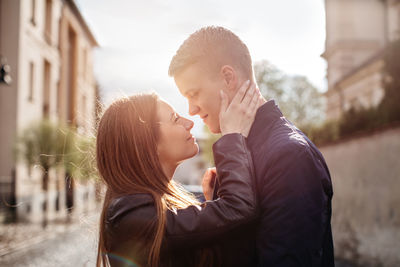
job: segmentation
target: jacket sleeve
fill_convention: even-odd
[[[168,250],[172,250],[184,248],[204,246],[215,241],[220,237],[236,227],[252,220],[256,215],[256,198],[252,188],[253,166],[252,159],[244,137],[239,134],[229,134],[220,138],[213,146],[214,158],[219,179],[220,185],[218,192],[218,199],[204,202],[201,206],[193,206],[175,211],[168,211],[167,216],[166,232],[164,244]]]

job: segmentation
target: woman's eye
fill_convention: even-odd
[[[175,114],[174,122],[176,123],[179,119],[181,117],[179,115]]]

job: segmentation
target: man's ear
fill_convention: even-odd
[[[226,87],[229,91],[235,91],[237,87],[238,79],[237,74],[235,70],[232,66],[228,65],[225,65],[221,67],[221,74],[224,80]]]

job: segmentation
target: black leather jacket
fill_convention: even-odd
[[[256,216],[256,201],[252,183],[253,169],[252,159],[247,147],[245,138],[239,134],[229,134],[222,137],[213,145],[214,156],[220,186],[218,192],[219,198],[213,201],[206,201],[200,206],[193,206],[175,211],[167,211],[166,231],[162,246],[161,266],[192,266],[199,249],[211,247],[215,243],[229,234],[230,231],[253,220]],[[107,239],[110,249],[108,256],[112,266],[135,266],[146,265],[147,254],[145,249],[152,241],[145,237],[155,229],[156,221],[156,212],[152,197],[147,194],[134,194],[123,196],[113,200],[110,205],[106,216],[106,227]]]

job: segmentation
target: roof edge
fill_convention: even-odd
[[[99,47],[100,46],[94,35],[90,29],[88,25],[82,15],[79,9],[74,0],[63,0],[63,2],[67,4],[75,14],[82,25],[89,38],[93,43],[95,47]]]

